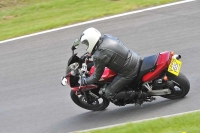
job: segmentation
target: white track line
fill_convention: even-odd
[[[96,128],[80,131],[74,131],[74,133],[88,132],[94,130],[98,130],[110,128],[118,126],[122,126],[127,124],[130,123],[137,123],[151,120],[155,120],[161,118],[166,118],[175,116],[179,116],[182,115],[196,112],[200,111],[200,110],[196,110],[192,111],[186,112],[170,115],[158,117],[147,119],[136,121],[134,121],[126,123],[112,125],[103,127]],[[72,131],[71,133],[73,133]]]
[[[43,34],[56,31],[65,29],[74,27],[87,24],[101,21],[115,18],[129,15],[143,12],[157,9],[166,7],[180,4],[190,2],[195,1],[197,0],[185,0],[181,1],[168,4],[158,6],[144,9],[140,10],[138,10],[130,12],[120,14],[108,17],[106,17],[102,18],[89,21],[75,24],[63,27],[50,30],[45,31],[32,34],[23,36],[10,39],[2,41],[0,41],[0,44],[8,42],[17,40],[25,38],[34,36]]]

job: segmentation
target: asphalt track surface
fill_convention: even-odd
[[[70,28],[44,34],[17,40],[3,43],[0,44],[0,133],[64,133],[116,124],[126,122],[139,120],[162,116],[196,110],[200,109],[200,102],[199,98],[200,94],[199,84],[200,78],[200,26],[200,0],[188,3],[182,4],[126,16],[107,20]],[[137,52],[143,57],[156,53],[164,51],[174,51],[182,56],[183,65],[181,70],[188,78],[191,84],[191,90],[185,98],[178,100],[170,100],[159,97],[153,103],[146,103],[141,107],[136,107],[133,105],[128,105],[123,107],[119,107],[112,104],[104,111],[97,112],[85,110],[75,105],[71,100],[69,95],[70,91],[69,87],[62,87],[60,83],[60,77],[64,75],[67,62],[71,54],[70,46],[73,41],[83,31],[89,27],[95,27],[103,33],[108,33],[118,37],[129,48]],[[79,48],[79,55],[85,51]]]

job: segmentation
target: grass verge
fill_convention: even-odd
[[[200,131],[200,111],[197,112],[191,113],[173,117],[164,118],[160,118],[155,120],[151,120],[137,123],[129,123],[125,125],[116,127],[99,130],[96,130],[85,132],[82,133],[199,133]]]
[[[0,3],[0,40],[3,40],[32,33],[59,27],[64,26],[75,23],[102,17],[120,13],[152,6],[173,2],[178,0],[1,0]]]

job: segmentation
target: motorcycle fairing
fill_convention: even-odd
[[[159,75],[162,71],[168,67],[171,60],[172,55],[171,54],[170,52],[166,51],[167,52],[163,52],[158,55],[158,58],[156,62],[155,69],[152,71],[151,71],[142,77],[142,81],[145,82],[151,81],[159,76]]]
[[[66,77],[67,81],[67,83],[71,86],[69,87],[79,86],[78,79],[79,81],[79,77],[73,76],[71,76],[71,73],[68,73]]]
[[[106,67],[105,67],[104,71],[101,77],[101,81],[112,81],[113,79],[117,74],[117,73],[113,71]],[[90,70],[90,76],[94,73],[95,69],[95,68],[93,65],[92,68]]]
[[[79,57],[77,55],[77,53],[73,55],[68,61],[68,66],[73,63],[78,62],[79,62]]]
[[[91,85],[81,86],[76,86],[72,87],[72,90],[75,91],[80,91],[78,90],[84,91],[98,88],[98,86],[93,84],[89,84]]]
[[[71,76],[71,73],[68,73],[66,77],[67,79],[67,83],[69,84],[73,91],[77,91],[81,90],[82,91],[86,91],[88,88],[89,90],[92,89],[98,88],[98,86],[93,84],[84,86],[80,86],[80,84],[78,82],[79,77]]]

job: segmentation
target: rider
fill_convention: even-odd
[[[98,81],[101,77],[104,71],[104,68],[107,67],[112,70],[119,74],[114,78],[114,79],[105,89],[105,96],[111,100],[123,98],[132,98],[136,96],[136,92],[132,90],[132,91],[122,90],[135,79],[138,73],[140,67],[141,61],[141,57],[136,53],[130,50],[126,47],[124,45],[119,39],[110,35],[104,34],[106,35],[101,35],[101,34],[97,29],[93,28],[88,28],[82,33],[80,37],[80,41],[81,43],[86,45],[87,47],[86,51],[93,56],[93,60],[95,68],[95,70],[94,74],[87,78],[82,78],[82,84],[85,85],[94,83]]]

